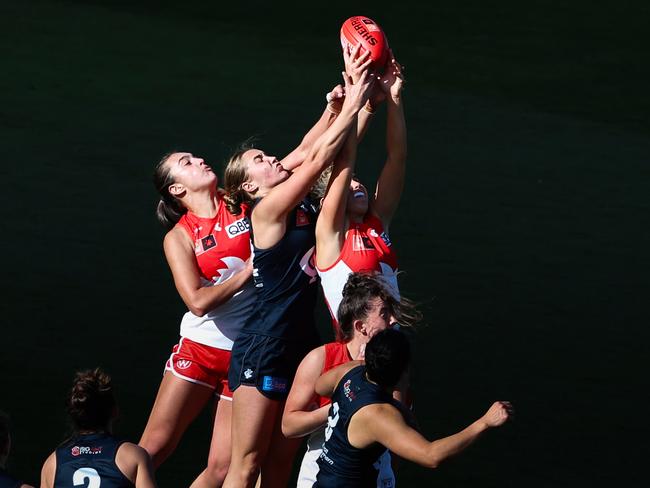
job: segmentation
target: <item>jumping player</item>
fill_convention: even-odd
[[[310,188],[323,170],[340,150],[356,122],[357,114],[367,100],[373,79],[365,72],[354,86],[346,75],[346,95],[340,113],[314,145],[304,162],[291,173],[275,158],[258,149],[242,151],[231,158],[225,173],[227,193],[235,203],[256,198],[251,214],[251,233],[254,250],[254,278],[257,294],[257,306],[234,343],[229,379],[233,394],[233,444],[231,465],[224,487],[250,487],[254,485],[260,471],[262,487],[285,487],[298,442],[284,438],[281,432],[281,413],[297,364],[318,342],[313,315],[316,296],[317,276],[310,262],[314,244],[315,209],[305,198]]]
[[[376,274],[360,273],[351,273],[343,291],[343,298],[338,310],[341,336],[341,341],[328,343],[313,350],[303,359],[297,371],[284,411],[282,423],[283,434],[288,437],[295,437],[310,434],[307,444],[307,450],[303,458],[297,484],[297,488],[311,488],[315,481],[318,470],[317,461],[321,453],[330,401],[328,397],[323,397],[315,394],[315,384],[320,375],[340,365],[363,357],[365,346],[374,334],[389,327],[397,319],[402,326],[413,325],[420,317],[408,303],[402,304],[386,290],[384,282]],[[394,486],[394,476],[390,463],[390,457],[386,451],[379,459],[380,468],[376,487],[387,488]]]
[[[164,240],[165,254],[179,294],[189,309],[181,323],[181,337],[166,365],[166,371],[140,444],[148,450],[157,468],[172,453],[186,429],[213,396],[217,399],[213,433],[207,467],[192,484],[193,488],[222,486],[230,462],[231,408],[232,392],[228,389],[227,376],[232,344],[252,309],[254,298],[251,275],[249,223],[246,217],[249,207],[230,200],[217,188],[217,177],[204,160],[189,153],[178,152],[167,155],[158,165],[154,175],[154,183],[161,196],[157,213],[159,220],[170,229]],[[327,95],[332,103],[295,149],[284,160],[288,167],[296,167],[302,162],[315,141],[335,118],[333,106],[340,102],[344,89],[339,85]]]
[[[389,224],[400,200],[404,182],[406,155],[406,128],[402,100],[403,79],[400,66],[391,53],[391,62],[374,90],[380,94],[374,97],[376,104],[381,98],[386,98],[387,110],[386,137],[387,158],[378,180],[374,196],[370,199],[367,190],[354,176],[355,153],[339,156],[336,160],[322,204],[316,228],[316,247],[315,262],[336,332],[338,328],[336,322],[337,310],[342,298],[342,290],[349,274],[358,271],[380,272],[394,295],[399,298],[396,274],[397,270],[397,258],[388,235]],[[367,57],[368,53],[358,57],[358,46],[350,52],[344,49],[345,69],[355,79],[358,75],[358,65]]]
[[[0,411],[0,488],[34,488],[30,485],[24,484],[24,483],[10,475],[6,470],[6,464],[11,448],[11,439],[9,423],[9,417],[4,412]]]
[[[178,291],[189,310],[183,317],[180,326],[180,338],[166,364],[163,378],[140,444],[149,452],[156,468],[173,452],[188,426],[212,398],[216,399],[212,440],[206,468],[191,485],[195,488],[221,486],[227,472],[230,458],[230,426],[232,394],[227,386],[227,374],[233,341],[253,307],[254,296],[251,278],[249,227],[244,208],[231,213],[217,185],[217,176],[203,159],[187,152],[176,152],[165,156],[157,166],[153,180],[161,196],[157,212],[159,220],[170,229],[164,239],[164,251]]]
[[[43,466],[41,473],[41,488],[71,488],[82,485],[90,487],[113,488],[156,488],[150,459],[146,451],[137,445],[116,440],[111,433],[112,422],[118,413],[110,377],[99,369],[77,372],[68,399],[68,412],[73,424],[74,434],[48,457]]]
[[[344,364],[320,377],[316,384],[316,390],[320,395],[331,396],[332,402],[328,417],[323,450],[318,461],[319,470],[314,488],[370,488],[376,486],[377,472],[373,465],[379,454],[386,448],[403,458],[434,469],[447,458],[464,450],[486,430],[503,424],[512,412],[512,406],[507,402],[495,402],[483,416],[463,430],[453,435],[431,442],[427,440],[407,422],[409,414],[404,412],[403,407],[392,399],[390,393],[406,370],[410,360],[410,350],[407,338],[401,331],[387,329],[376,334],[368,343],[365,353],[365,365],[355,362]]]

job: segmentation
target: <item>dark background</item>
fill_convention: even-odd
[[[648,197],[650,140],[648,2],[467,1],[422,3],[410,0],[359,7],[351,4],[282,4],[246,2],[2,1],[0,5],[0,144],[3,206],[0,377],[0,408],[12,414],[14,443],[9,470],[36,484],[42,462],[65,434],[64,398],[75,370],[100,365],[115,377],[122,413],[117,432],[137,442],[145,423],[184,308],[175,290],[162,253],[162,230],[153,217],[157,198],[149,177],[158,158],[170,149],[188,150],[221,169],[232,148],[252,134],[260,137],[260,146],[279,157],[290,151],[324,108],[324,93],[340,81],[339,24],[359,12],[372,17],[383,26],[408,78],[405,94],[409,132],[408,184],[391,232],[399,252],[403,293],[421,303],[427,324],[419,331],[415,372],[416,406],[422,430],[431,438],[452,433],[475,419],[496,399],[511,399],[517,407],[517,419],[435,472],[405,463],[398,479],[400,486],[480,487],[645,485],[647,386]],[[211,421],[206,413],[191,427],[178,450],[157,474],[162,487],[186,486],[206,463]],[[360,150],[358,174],[370,185],[383,161],[384,115],[380,112]],[[325,339],[329,328],[320,313]]]

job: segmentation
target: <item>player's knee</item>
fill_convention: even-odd
[[[229,469],[229,463],[221,461],[222,462],[215,462],[209,463],[206,469],[206,474],[210,481],[210,484],[216,486],[221,486],[225,479]]]
[[[174,439],[170,430],[163,427],[156,429],[147,429],[140,440],[139,445],[146,450],[151,458],[153,463],[156,467],[168,457],[175,448],[178,441]]]

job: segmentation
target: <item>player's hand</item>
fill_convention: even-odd
[[[368,69],[372,61],[370,58],[370,50],[360,55],[361,43],[352,48],[348,44],[343,49],[343,54],[345,65],[345,71],[352,79],[353,84],[356,84],[359,80],[364,70]]]
[[[483,417],[482,419],[488,427],[497,427],[503,425],[514,412],[514,410],[510,402],[504,401],[496,401],[490,408]]]
[[[341,72],[345,82],[345,91],[346,95],[344,105],[350,107],[356,113],[364,106],[370,95],[375,79],[375,78],[366,68],[361,75],[357,83],[353,83],[352,77],[345,72]]]
[[[345,96],[345,88],[341,84],[337,84],[326,96],[328,104],[335,112],[340,113]]]
[[[390,59],[386,66],[384,74],[379,80],[379,86],[386,96],[390,96],[395,101],[399,100],[405,81],[403,74],[403,67],[397,62],[391,49],[389,51]]]

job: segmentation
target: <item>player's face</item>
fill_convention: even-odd
[[[290,174],[287,170],[286,171],[275,156],[271,156],[258,149],[251,149],[244,153],[243,158],[247,165],[248,181],[263,192],[264,192],[274,187],[288,178]]]
[[[381,331],[391,327],[395,320],[391,313],[389,308],[381,298],[376,297],[371,300],[370,305],[371,303],[370,309],[364,321],[366,335],[368,340]]]
[[[368,194],[366,188],[361,182],[355,178],[351,180],[347,203],[347,212],[349,216],[362,218],[368,211]]]
[[[205,162],[203,158],[197,157],[191,153],[183,152],[171,154],[166,163],[169,168],[170,173],[173,178],[174,182],[181,184],[190,191],[202,190],[210,186],[216,186],[217,180],[217,176]]]

